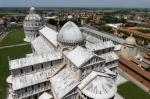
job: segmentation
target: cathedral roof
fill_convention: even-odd
[[[95,35],[100,36],[104,38],[106,38],[119,43],[122,44],[126,41],[125,40],[115,36],[110,35],[106,33],[101,32],[87,27],[80,27],[80,29],[85,31],[93,33]]]
[[[62,57],[61,53],[56,51],[57,52],[54,52],[46,54],[35,55],[34,57],[34,55],[32,56],[23,58],[12,60],[9,61],[10,70],[14,69],[23,68],[24,67],[33,65],[45,62],[49,61],[53,61],[59,59],[63,58]]]
[[[44,38],[41,36],[38,37],[34,40],[31,42],[32,46],[35,50],[37,54],[41,54],[46,53],[56,52],[56,50],[53,50],[55,49],[51,46],[48,46],[46,42],[45,43],[45,38]]]
[[[91,51],[80,46],[77,47],[73,50],[68,53],[66,54],[68,55],[66,55],[69,60],[78,67],[79,67],[84,63],[88,61],[88,60],[94,56],[94,52],[93,54]]]
[[[105,41],[107,42],[102,42],[91,44],[92,43],[87,43],[86,46],[87,48],[93,51],[100,50],[108,48],[115,47],[115,46],[112,41]]]
[[[111,77],[106,74],[98,72],[92,71],[88,76],[84,78],[78,86],[82,93],[86,95],[91,98],[96,99],[109,99],[113,97],[117,91],[117,85],[116,87],[115,83],[113,79],[111,79]]]
[[[56,48],[57,44],[57,35],[58,33],[52,29],[46,26],[44,27],[40,30],[40,32],[46,39],[50,41],[50,43],[54,45]]]
[[[59,65],[61,66],[57,66],[54,68],[50,68],[39,71],[33,72],[35,73],[30,73],[25,75],[21,75],[16,77],[13,76],[10,82],[12,83],[12,89],[15,90],[21,89],[32,85],[38,84],[43,82],[48,81],[48,78],[52,77],[55,73],[59,71],[64,65],[64,64]]]
[[[110,53],[106,53],[99,56],[104,59],[105,59],[106,62],[110,62],[116,60],[120,59],[119,58],[115,52],[108,52]]]
[[[72,41],[76,41],[74,42],[81,41],[83,38],[82,34],[78,26],[74,23],[70,21],[68,21],[61,29],[58,36],[65,41],[69,42]]]
[[[70,70],[66,67],[63,67],[65,68],[61,68],[63,69],[61,70],[55,75],[50,79],[52,86],[53,87],[52,90],[53,93],[55,98],[57,99],[61,99],[77,86],[79,83],[80,82],[76,79],[75,78],[72,74]]]

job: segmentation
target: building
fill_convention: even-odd
[[[79,27],[74,23],[69,21],[60,29],[59,33],[45,25],[40,31],[40,36],[36,38],[31,42],[32,48],[33,53],[27,55],[26,57],[9,61],[9,66],[11,74],[7,79],[9,86],[9,97],[13,99],[43,99],[42,97],[46,97],[45,99],[104,99],[114,99],[117,89],[116,82],[115,82],[117,75],[116,67],[118,66],[118,57],[114,51],[115,46],[112,41],[103,41],[85,33],[81,31]]]
[[[129,77],[135,79],[131,81],[133,81],[137,85],[142,88],[146,91],[149,92],[150,90],[150,72],[146,70],[148,69],[150,65],[150,61],[147,59],[145,59],[142,53],[144,53],[137,47],[136,40],[132,35],[127,38],[126,39],[124,44],[122,45],[119,57],[119,67],[124,73],[122,74],[127,74],[131,76]],[[134,80],[135,80],[137,81],[135,82]]]
[[[43,26],[43,22],[41,17],[39,17],[41,16],[35,13],[35,9],[36,8],[32,7],[31,6],[29,14],[25,17],[23,24],[25,34],[25,38],[24,41],[30,42],[34,40],[39,34],[39,29]]]
[[[92,29],[87,27],[81,27],[81,31],[84,32],[84,33],[92,36],[103,41],[110,41],[110,40],[116,45],[120,45],[124,44],[125,40],[121,38],[117,37],[113,35],[108,35],[110,34],[105,33],[95,30]]]
[[[133,37],[131,33],[130,37],[126,38],[125,42],[121,48],[121,54],[120,52],[121,56],[122,56],[129,60],[133,58],[135,58],[136,55],[140,53],[138,53],[138,48],[136,46],[136,41],[134,37]]]

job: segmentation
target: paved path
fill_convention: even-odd
[[[123,75],[118,74],[116,84],[117,82],[117,86],[118,86],[128,81],[127,79],[122,76]],[[124,97],[123,97],[118,93],[117,92],[114,99],[124,99]]]
[[[117,93],[116,94],[114,99],[124,99],[122,96]]]
[[[0,47],[0,49],[8,48],[20,46],[27,45],[31,43],[24,43],[22,44],[11,45],[9,46],[4,46]]]
[[[117,79],[117,86],[122,84],[128,81],[127,79],[122,76],[123,75],[118,74]]]

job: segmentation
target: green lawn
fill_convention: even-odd
[[[23,29],[18,29],[14,30],[7,35],[0,43],[0,46],[5,46],[12,45],[25,43],[23,40],[25,36],[24,33]]]
[[[31,49],[30,45],[23,45],[25,46],[14,47],[10,48],[0,49],[0,99],[6,99],[7,93],[7,86],[6,79],[10,73],[8,65],[8,57],[9,55],[10,59],[14,59],[18,58],[23,57],[26,55],[24,54],[31,53]]]
[[[139,32],[140,30],[140,32],[149,34],[150,33],[150,29],[138,29]]]
[[[119,86],[118,87],[118,93],[126,99],[150,99],[150,95],[149,94],[145,92],[141,89],[131,82],[127,82]]]

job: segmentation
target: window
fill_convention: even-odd
[[[48,83],[44,82],[44,86],[48,85],[46,84]]]
[[[53,66],[53,63],[51,61],[51,66]]]
[[[23,74],[23,70],[21,68],[20,70],[21,74]]]
[[[31,65],[32,71],[34,71],[34,67],[32,66]]]
[[[25,88],[25,92],[27,92],[27,88]]]
[[[31,89],[34,90],[34,88],[35,87],[31,86]]]
[[[92,71],[94,68],[94,66],[92,66]]]
[[[42,70],[44,68],[42,63],[41,66]]]

